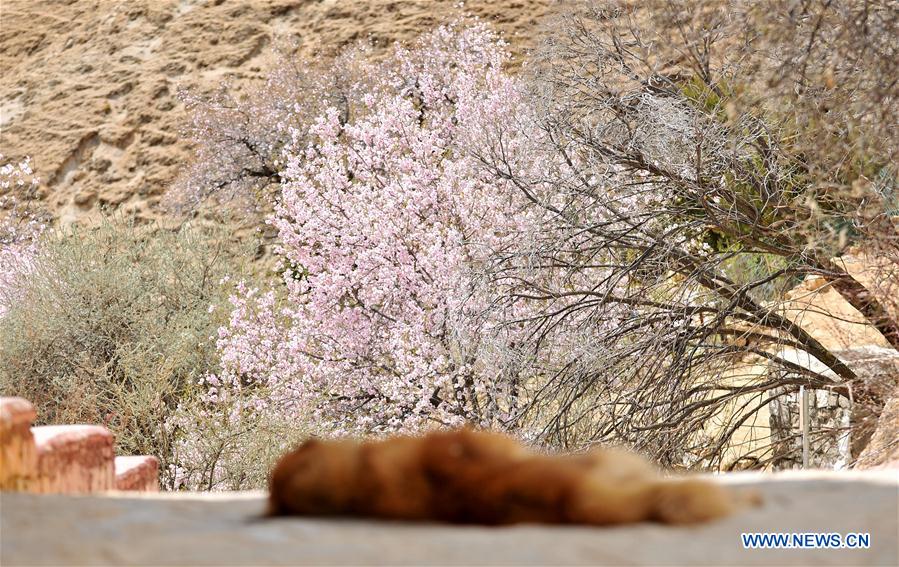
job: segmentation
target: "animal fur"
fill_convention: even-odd
[[[365,443],[310,440],[280,460],[271,476],[270,515],[361,516],[399,520],[434,521],[496,525],[520,523],[569,523],[607,525],[646,521],[680,524],[702,522],[726,516],[753,500],[730,492],[711,482],[693,479],[664,479],[643,459],[631,453],[612,449],[597,450],[581,455],[551,456],[533,453],[504,435],[463,429],[428,434],[422,437],[398,437]]]

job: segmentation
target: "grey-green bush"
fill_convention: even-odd
[[[269,435],[283,441],[284,433],[245,419],[237,432],[228,430],[228,420],[215,415],[216,410],[204,404],[199,379],[217,370],[216,333],[228,314],[229,288],[224,277],[252,278],[246,258],[253,258],[252,245],[237,244],[221,230],[186,228],[174,232],[155,227],[139,227],[121,220],[106,219],[98,228],[50,232],[42,240],[36,269],[19,285],[18,298],[0,322],[0,393],[26,397],[36,405],[39,423],[99,423],[114,431],[119,454],[151,454],[160,458],[162,482],[165,488],[213,488],[213,483],[176,484],[177,471],[184,468],[176,447],[187,439],[194,446],[210,446],[208,453],[193,452],[188,468],[213,468],[227,488],[249,488],[263,485],[268,465],[274,457]],[[190,422],[190,413],[203,414],[193,421],[199,427],[188,431],[172,421],[175,412],[181,413],[180,423]]]

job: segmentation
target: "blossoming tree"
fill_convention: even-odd
[[[517,192],[508,189],[465,150],[486,136],[497,136],[524,111],[519,85],[502,70],[508,56],[501,41],[481,23],[470,27],[448,26],[429,34],[410,47],[399,47],[387,62],[359,65],[367,89],[351,92],[348,105],[328,105],[308,123],[308,130],[292,129],[293,141],[284,155],[281,194],[269,222],[278,230],[287,300],[279,303],[274,294],[247,290],[234,298],[231,324],[221,330],[219,344],[227,371],[213,379],[216,397],[253,385],[265,385],[269,397],[256,403],[286,411],[312,411],[320,423],[341,431],[380,431],[423,428],[430,424],[488,423],[510,416],[503,375],[485,367],[479,353],[490,352],[484,335],[487,300],[479,281],[489,255],[519,230],[524,217],[518,214]]]
[[[19,213],[13,203],[12,213],[5,218],[0,218],[0,318],[6,312],[16,293],[16,283],[33,268],[37,246],[37,238],[44,229],[44,225],[33,215]],[[32,169],[30,159],[26,158],[18,163],[8,163],[0,167],[0,196],[12,190],[36,186],[39,182]],[[7,195],[0,198],[0,205],[4,205],[3,200],[12,198]],[[0,161],[4,156],[0,155]]]

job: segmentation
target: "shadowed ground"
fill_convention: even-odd
[[[266,499],[262,493],[123,495],[79,497],[3,493],[0,503],[0,561],[1,565],[186,564],[244,565],[289,564],[477,564],[494,565],[547,564],[678,565],[790,564],[839,565],[899,565],[899,470],[860,473],[798,473],[769,476],[733,474],[724,479],[729,484],[752,487],[764,494],[765,506],[722,521],[697,527],[672,528],[649,524],[612,528],[522,526],[507,528],[490,528],[386,523],[352,520],[298,519],[259,520]],[[743,550],[740,532],[870,533],[871,547],[866,550]]]

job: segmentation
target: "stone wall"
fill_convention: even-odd
[[[850,450],[850,434],[851,414],[849,400],[826,390],[809,390],[807,395],[809,412],[809,467],[842,470],[848,467],[852,457]],[[802,427],[800,421],[800,395],[796,393],[782,395],[770,403],[770,425],[773,439],[775,459],[773,463],[775,469],[789,469],[802,468]]]
[[[854,466],[856,462],[876,464],[880,461],[872,456],[861,459],[879,423],[876,415],[881,414],[881,409],[855,405],[847,398],[826,390],[809,390],[809,467],[839,470]],[[895,350],[873,345],[834,350],[836,355],[855,371],[868,387],[887,403],[882,412],[888,422],[893,412],[899,414],[899,399],[895,399],[897,393],[896,386],[899,375],[899,354]],[[800,397],[798,391],[780,396],[769,404],[771,438],[774,446],[774,469],[802,468],[802,442],[800,418]],[[781,352],[784,358],[821,373],[828,373],[821,363],[805,354],[805,361]],[[883,452],[888,455],[892,446],[886,439],[878,440],[877,445],[887,447]]]

